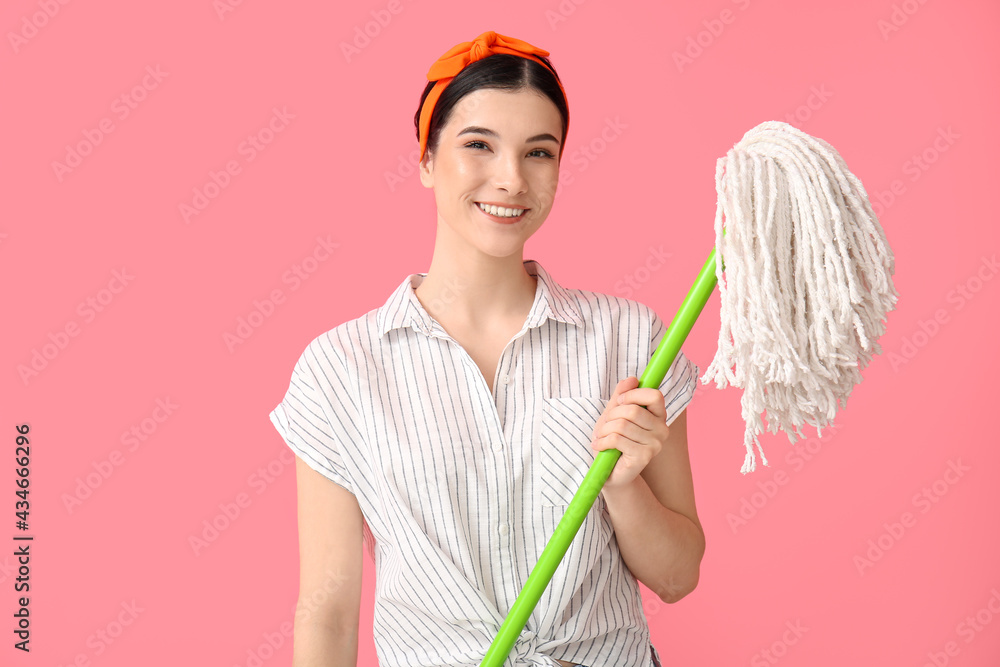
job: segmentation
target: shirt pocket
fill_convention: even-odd
[[[535,467],[536,475],[537,500],[543,507],[564,507],[570,503],[598,454],[591,447],[595,427],[609,400],[598,397],[573,396],[547,398],[543,399],[538,452],[539,460]],[[604,502],[600,494],[595,502],[595,506]]]
[[[533,473],[535,509],[539,530],[545,537],[544,543],[533,543],[539,556],[564,518],[571,502],[597,455],[590,445],[595,427],[609,399],[585,396],[542,398],[539,436]],[[595,589],[594,581],[604,581],[613,560],[614,531],[603,493],[599,493],[588,510],[544,593],[539,600],[540,628],[560,627],[582,603],[584,607],[597,608],[606,603],[598,598],[607,592]]]

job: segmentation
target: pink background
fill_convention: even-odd
[[[6,621],[0,664],[288,666],[298,577],[295,477],[290,455],[267,417],[288,386],[293,363],[312,337],[381,305],[407,274],[427,271],[435,235],[433,198],[406,166],[416,148],[412,120],[429,65],[448,48],[490,29],[546,48],[566,85],[572,115],[557,205],[525,250],[564,284],[647,302],[668,323],[712,246],[715,162],[750,128],[768,119],[784,120],[835,145],[869,190],[897,259],[898,310],[890,314],[883,345],[832,431],[796,450],[782,433],[763,440],[773,466],[744,477],[739,390],[702,387],[689,409],[689,437],[699,510],[709,541],[698,590],[672,607],[643,590],[654,643],[671,665],[1000,665],[1000,492],[996,403],[998,298],[996,188],[1000,106],[1000,5],[987,1],[802,3],[789,0],[676,2],[502,2],[236,3],[220,14],[221,2],[71,2],[15,0],[2,7],[3,202],[0,235],[3,468],[0,499],[0,609]],[[31,654],[13,650],[15,497],[14,424],[31,426]],[[718,299],[715,294],[683,349],[705,371],[718,341]],[[371,632],[374,571],[367,567],[361,621],[361,665],[377,664]],[[236,346],[225,338],[277,289],[280,299]],[[213,181],[226,184],[188,221],[179,209]],[[69,171],[54,168],[79,143],[86,154]],[[36,352],[48,355],[40,372],[21,377]],[[655,272],[644,268],[656,248],[670,258]],[[319,236],[337,248],[315,261]],[[267,144],[252,153],[244,142],[258,133]],[[356,39],[364,46],[346,58],[341,46]]]

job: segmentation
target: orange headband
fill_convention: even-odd
[[[455,46],[439,58],[431,67],[427,75],[427,80],[437,82],[428,94],[421,109],[419,121],[420,149],[420,161],[424,157],[431,118],[435,106],[443,91],[455,76],[469,64],[493,54],[510,54],[533,60],[541,64],[551,71],[537,56],[547,57],[550,52],[536,47],[524,41],[502,35],[492,31],[486,31],[471,42],[464,42]],[[565,101],[566,96],[561,83],[555,76]],[[561,155],[563,146],[559,149]]]

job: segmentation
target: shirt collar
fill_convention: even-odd
[[[384,336],[390,330],[401,327],[410,327],[426,335],[447,335],[440,323],[433,319],[420,302],[414,291],[426,276],[426,272],[408,275],[377,312],[376,322],[380,336]],[[523,264],[528,274],[538,278],[534,302],[525,323],[525,329],[540,326],[549,318],[580,327],[584,326],[584,321],[575,304],[575,300],[564,287],[558,284],[536,260],[524,260]]]

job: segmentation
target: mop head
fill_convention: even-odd
[[[769,432],[785,431],[791,443],[802,436],[801,425],[812,424],[821,437],[821,428],[831,424],[838,409],[843,407],[873,355],[883,352],[876,340],[885,332],[884,319],[899,297],[893,284],[894,258],[864,188],[832,146],[783,122],[768,121],[750,130],[717,164],[716,187],[718,195],[715,229],[717,283],[721,299],[721,325],[717,353],[701,380],[704,385],[714,378],[719,389],[731,384],[744,389],[741,405],[746,424],[744,474],[756,468],[755,445],[764,465],[768,465],[757,436],[763,431],[762,412],[766,412]]]

